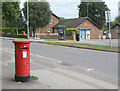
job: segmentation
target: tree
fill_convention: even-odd
[[[17,32],[19,28],[24,28],[25,26],[25,22],[24,24],[23,19],[21,11],[19,5],[21,4],[18,2],[3,2],[2,5],[2,27],[7,27],[5,28],[10,27],[12,29],[13,28],[17,30]]]
[[[46,26],[48,24],[49,24],[50,19],[51,21],[51,16],[52,12],[51,12],[49,3],[47,2],[43,2],[43,0],[42,1],[38,2],[40,1],[34,2],[28,2],[29,10],[29,17],[30,29],[31,27],[34,31],[35,33],[36,31],[36,29],[39,28]],[[27,22],[27,2],[25,2],[24,5],[23,12],[26,20]]]
[[[120,16],[119,16],[115,18],[115,21],[119,23],[120,23]]]
[[[59,22],[63,21],[64,20],[66,19],[64,17],[60,17]]]
[[[107,5],[103,2],[80,2],[82,3],[78,6],[79,12],[79,17],[87,17],[87,16],[93,20],[95,22],[102,27],[104,26],[105,22],[105,11],[108,10]],[[88,10],[88,14],[87,12]]]
[[[114,20],[110,22],[110,26],[113,27],[116,23],[120,23],[120,16],[117,16]],[[104,31],[108,30],[108,24],[106,22],[104,25]]]
[[[0,29],[2,26],[2,2],[0,0]],[[1,32],[1,31],[0,30],[0,32]]]
[[[12,26],[14,22],[19,16],[18,14],[19,4],[18,2],[3,2],[2,5],[2,18],[4,26],[2,27],[14,27]]]

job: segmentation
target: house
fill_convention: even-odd
[[[58,23],[59,23],[59,17],[52,13],[50,22],[49,23],[49,24],[42,28],[38,28],[36,31],[38,36],[41,34],[52,33],[53,31],[52,32],[52,27]]]
[[[116,39],[120,38],[120,23],[116,23],[111,29],[111,37],[112,39]],[[107,35],[108,35],[108,34],[107,33]]]
[[[80,39],[96,39],[104,37],[103,36],[103,31],[100,30],[100,26],[98,25],[93,21],[89,18],[87,17],[84,17],[80,18],[76,18],[70,19],[66,19],[60,22],[51,28],[53,28],[53,33],[58,33],[58,26],[63,25],[67,27],[65,28],[75,28],[79,31],[80,37]]]

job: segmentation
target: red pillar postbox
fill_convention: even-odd
[[[30,43],[33,41],[26,39],[15,39],[17,40],[13,40],[13,42],[15,45],[15,81],[17,82],[21,81],[19,82],[28,82],[30,78]]]

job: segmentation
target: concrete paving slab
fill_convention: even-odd
[[[46,70],[36,70],[32,71],[32,74],[36,74],[40,79],[41,81],[50,86],[51,89],[95,89],[95,88],[87,84],[85,84],[81,82],[71,79],[62,75],[57,74],[53,72]]]

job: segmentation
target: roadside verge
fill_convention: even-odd
[[[75,43],[61,42],[56,42],[42,41],[34,41],[32,42],[41,43],[53,45],[57,45],[70,47],[79,48],[87,49],[100,51],[111,52],[120,53],[119,49],[120,47],[112,47],[112,48],[108,46],[98,45],[89,44],[83,43]]]

